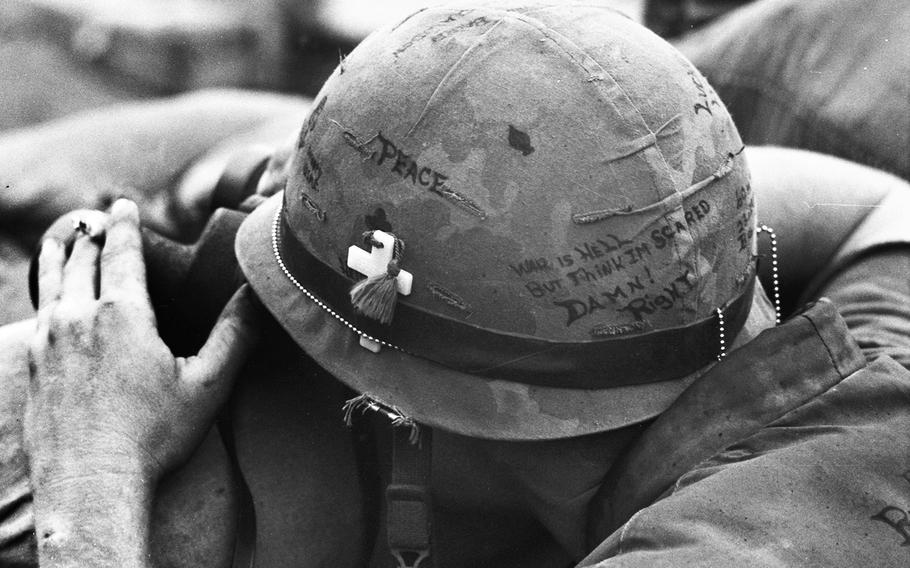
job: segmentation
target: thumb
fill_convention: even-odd
[[[244,284],[234,294],[222,311],[207,340],[196,356],[187,359],[181,370],[181,378],[184,385],[195,393],[203,392],[216,409],[227,397],[239,372],[256,343],[259,336],[260,307],[249,284]]]

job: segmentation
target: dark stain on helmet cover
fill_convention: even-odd
[[[531,140],[529,134],[523,131],[516,129],[513,125],[509,125],[508,140],[511,147],[521,152],[524,157],[534,152],[535,148],[531,144]]]
[[[386,211],[380,207],[375,209],[372,215],[367,214],[363,217],[368,230],[379,230],[390,233],[393,232],[392,224],[387,220]]]

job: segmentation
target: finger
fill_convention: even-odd
[[[239,211],[247,212],[251,212],[268,199],[262,195],[256,194],[252,194],[243,201],[238,207]]]
[[[65,214],[53,222],[44,233],[43,238],[53,238],[63,244],[65,249],[70,247],[74,241],[81,233],[74,231],[74,226],[76,226],[79,220],[85,221],[89,228],[89,235],[98,240],[104,233],[107,222],[107,215],[101,211],[82,209]]]
[[[296,148],[296,142],[299,137],[296,132],[293,137],[281,147],[275,150],[270,157],[265,170],[258,181],[255,193],[264,197],[268,197],[273,195],[279,191],[283,190],[288,178],[291,160]]]
[[[73,245],[73,249],[64,267],[62,284],[61,297],[64,301],[87,302],[97,299],[98,262],[100,253],[100,245],[93,239],[86,234],[78,237]]]
[[[124,199],[119,199],[111,206],[109,223],[106,234],[106,239],[101,258],[101,275],[100,296],[124,295],[138,301],[144,305],[149,303],[146,282],[144,261],[142,255],[142,242],[139,227],[139,214],[134,202]]]
[[[42,244],[38,259],[38,307],[39,311],[50,306],[60,298],[65,260],[65,252],[63,246],[57,239],[50,238],[45,240]]]
[[[261,308],[248,284],[244,284],[233,296],[223,310],[208,339],[196,356],[187,360],[181,372],[181,377],[190,389],[205,391],[207,399],[213,403],[212,408],[217,408],[227,396],[237,375],[258,339],[261,313]]]

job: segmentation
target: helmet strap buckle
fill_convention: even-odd
[[[428,568],[422,565],[424,561],[429,559],[430,553],[428,549],[424,550],[394,549],[390,551],[397,561],[398,563],[398,568]]]
[[[392,463],[391,478],[385,492],[387,511],[386,527],[389,550],[398,562],[398,568],[431,568],[432,562],[431,556],[432,510],[430,486],[432,430],[428,428],[417,444],[406,429],[393,427],[392,434]]]

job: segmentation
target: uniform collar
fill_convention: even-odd
[[[591,542],[598,542],[628,520],[634,512],[650,504],[669,488],[680,476],[705,459],[753,433],[827,390],[866,364],[863,354],[831,301],[822,299],[810,305],[781,325],[763,332],[752,341],[735,351],[696,381],[630,446],[630,450],[611,470],[604,485],[591,504]]]

